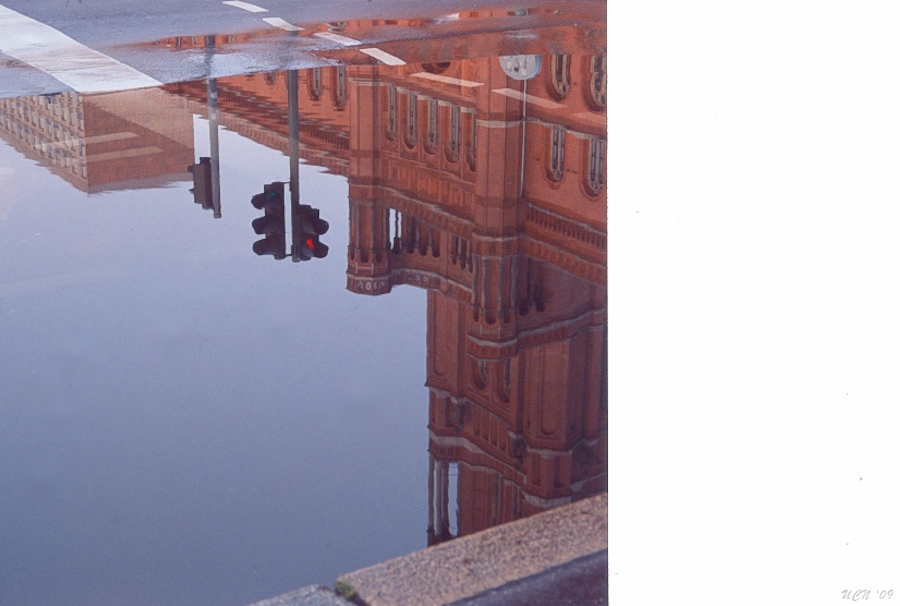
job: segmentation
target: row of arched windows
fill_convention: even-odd
[[[423,256],[441,257],[443,245],[447,247],[446,253],[451,264],[460,268],[472,271],[472,253],[469,241],[465,238],[444,232],[440,229],[428,224],[418,217],[405,215],[396,209],[389,209],[386,216],[388,241],[387,248],[394,254],[411,254],[416,253]],[[442,246],[443,234],[447,235]]]
[[[600,111],[606,109],[607,63],[606,54],[598,54],[590,57],[587,61],[587,71],[585,81],[588,85],[584,87],[585,93],[585,102],[593,110]],[[547,89],[551,97],[557,100],[561,100],[569,94],[572,84],[572,59],[570,55],[564,54],[552,54],[550,62],[550,68],[547,72]]]
[[[474,114],[470,113],[467,120],[463,120],[461,106],[450,105],[447,118],[442,124],[438,100],[430,98],[423,104],[417,92],[400,90],[396,85],[390,85],[387,92],[387,109],[385,123],[385,135],[390,141],[400,136],[406,149],[413,150],[421,143],[426,154],[436,154],[443,139],[443,151],[448,162],[455,163],[459,161],[463,150],[470,169],[474,170],[477,150],[477,126]],[[599,137],[591,137],[583,156],[584,186],[590,195],[599,195],[604,184],[606,141]],[[552,182],[561,182],[565,176],[567,132],[564,126],[551,126],[549,133],[546,177]],[[598,110],[606,107],[606,56],[601,54],[588,59],[588,85],[584,87],[590,99],[589,106]],[[553,54],[548,72],[550,96],[560,99],[570,92],[572,61],[570,55]],[[420,121],[420,108],[428,114]],[[419,133],[420,126],[425,128],[425,133]]]
[[[584,185],[590,195],[597,195],[601,193],[604,183],[604,178],[606,147],[606,141],[599,137],[590,137],[586,143],[584,173]],[[550,134],[550,153],[548,157],[547,176],[552,182],[561,182],[565,176],[566,158],[566,146],[567,132],[565,128],[558,126],[552,126]]]
[[[347,75],[345,66],[339,66],[330,68],[333,72],[332,102],[337,110],[342,110],[346,107],[347,101]],[[308,70],[307,89],[310,100],[317,101],[321,100],[323,87],[322,68],[319,67]]]
[[[448,162],[455,163],[459,161],[464,147],[466,152],[465,156],[470,169],[474,169],[477,147],[477,135],[476,122],[473,114],[466,122],[465,144],[463,134],[464,124],[462,106],[450,105],[448,118],[445,122],[445,132],[441,132],[442,128],[440,104],[437,99],[427,98],[426,131],[422,140],[423,150],[429,154],[437,154],[442,139],[444,143],[444,154]],[[419,124],[419,113],[420,99],[418,93],[411,91],[399,91],[395,85],[391,85],[387,92],[387,109],[385,123],[385,137],[391,141],[397,137],[398,132],[402,132],[402,140],[407,149],[411,150],[416,148],[420,141]]]

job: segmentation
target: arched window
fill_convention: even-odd
[[[449,162],[458,162],[460,153],[460,136],[461,126],[460,124],[461,110],[460,106],[452,106],[450,112],[449,127],[449,131],[445,148],[445,156]]]
[[[417,95],[411,92],[407,94],[406,127],[404,133],[404,141],[408,147],[413,148],[417,142]]]
[[[309,72],[309,76],[307,82],[308,93],[311,100],[317,101],[321,98],[322,88],[322,75],[321,68],[314,68]]]
[[[468,120],[466,152],[466,161],[470,170],[475,170],[476,166],[477,152],[477,121],[475,113],[468,113]]]
[[[427,153],[432,154],[436,153],[437,149],[438,131],[438,103],[436,99],[430,99],[428,103],[428,122],[427,135],[425,145],[425,149]]]
[[[397,89],[395,85],[390,85],[388,89],[388,113],[386,129],[386,136],[390,139],[394,139],[397,131]]]
[[[589,148],[587,156],[588,164],[586,173],[587,177],[587,188],[590,193],[597,196],[601,191],[604,184],[605,152],[606,142],[598,138],[592,138],[589,142]]]
[[[571,59],[569,54],[553,54],[551,60],[551,68],[549,72],[551,83],[550,94],[555,98],[560,99],[566,96],[570,90],[571,84],[570,65]]]
[[[484,389],[487,385],[487,363],[483,360],[476,360],[472,359],[472,378],[475,386],[480,389]]]
[[[607,63],[606,54],[592,56],[590,67],[590,81],[587,89],[588,95],[587,102],[594,110],[602,110],[606,108],[607,82]]]
[[[345,108],[347,100],[347,85],[346,70],[345,66],[339,66],[334,69],[335,85],[332,93],[334,103],[337,110],[342,110]]]
[[[393,235],[391,246],[391,252],[398,254],[402,251],[401,214],[395,209],[393,209],[394,220],[392,233]]]
[[[554,126],[551,132],[550,152],[548,172],[550,179],[557,182],[561,180],[564,174],[565,166],[565,139],[566,131],[562,128]]]
[[[501,366],[497,368],[497,369],[501,375],[497,384],[497,389],[496,394],[499,400],[504,403],[509,403],[510,399],[512,383],[511,378],[511,363],[508,357]]]

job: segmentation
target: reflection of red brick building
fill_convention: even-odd
[[[508,79],[496,58],[425,63],[394,68],[366,65],[318,68],[299,72],[301,157],[349,178],[350,212],[347,288],[359,294],[380,295],[403,283],[427,289],[431,542],[531,514],[606,488],[605,346],[606,322],[605,56],[544,55],[542,73],[525,83]],[[189,82],[156,89],[87,97],[71,94],[0,101],[0,132],[82,189],[92,191],[123,181],[183,173],[193,161],[191,112],[206,112],[206,84]],[[219,79],[220,123],[286,154],[288,150],[287,90],[284,72]],[[458,510],[455,529],[449,502],[455,485]]]
[[[449,509],[450,474],[457,472],[458,534],[466,534],[606,489],[605,384],[606,279],[605,98],[602,55],[593,58],[547,57],[544,74],[526,85],[507,79],[496,60],[452,62],[392,70],[357,68],[353,73],[350,149],[350,249],[348,253],[348,289],[363,294],[384,294],[397,284],[411,284],[428,289],[428,386],[430,390],[431,541],[451,537]]]
[[[299,71],[300,134],[300,156],[307,162],[326,167],[335,174],[347,175],[349,162],[349,144],[350,116],[348,111],[349,87],[348,67],[333,66]],[[289,154],[287,92],[285,71],[217,79],[220,124],[256,142],[286,154]],[[191,100],[191,110],[207,116],[207,89],[204,81],[165,85],[165,90]]]
[[[380,295],[403,283],[427,289],[431,542],[473,532],[606,489],[606,100],[605,53],[598,48],[593,55],[544,55],[542,73],[526,83],[507,78],[496,58],[425,62],[392,68],[370,64],[320,67],[299,72],[300,154],[307,161],[348,177],[350,213],[347,288],[359,294]],[[0,101],[0,131],[82,189],[92,191],[120,181],[183,173],[193,161],[191,112],[206,113],[206,83],[196,82],[149,90],[85,97],[73,94]],[[289,152],[286,77],[281,72],[218,79],[220,124],[285,154]],[[458,514],[454,530],[449,508],[454,474]]]
[[[544,56],[542,73],[526,84],[506,78],[496,58],[387,67],[363,65],[321,68],[299,72],[300,156],[349,178],[350,216],[347,285],[352,292],[380,296],[401,283],[428,289],[428,387],[430,392],[431,542],[469,533],[606,489],[605,343],[606,339],[606,134],[604,54],[589,56]],[[220,123],[286,154],[288,147],[286,86],[283,73],[218,79]],[[197,101],[194,107],[203,112],[206,86],[189,84],[167,87]],[[448,508],[455,474],[459,525],[453,530]]]
[[[130,181],[153,179],[160,181],[187,180],[186,167],[193,162],[193,135],[191,114],[180,107],[179,102],[156,88],[132,91],[84,96],[75,92],[22,98],[0,99],[0,134],[26,155],[49,167],[80,190],[89,192],[104,191]]]

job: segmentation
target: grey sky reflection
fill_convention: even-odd
[[[187,182],[164,188],[85,195],[0,143],[0,256],[5,259],[0,275],[0,384],[4,385],[0,480],[7,498],[0,500],[2,601],[19,604],[59,602],[61,587],[69,604],[172,604],[173,594],[195,603],[242,604],[310,582],[328,583],[341,572],[422,547],[424,539],[427,392],[424,388],[425,294],[413,289],[397,289],[388,297],[367,299],[346,291],[347,187],[344,178],[301,167],[301,195],[313,197],[332,227],[324,239],[334,251],[327,258],[300,265],[256,257],[251,250],[253,209],[247,201],[265,182],[287,178],[288,158],[230,132],[221,132],[223,219],[214,220],[192,203]],[[208,123],[195,119],[196,154],[204,154]]]

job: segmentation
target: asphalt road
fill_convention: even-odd
[[[290,22],[309,23],[378,18],[437,17],[455,12],[497,8],[520,9],[547,5],[539,0],[318,0],[256,0],[251,3],[266,9],[267,13],[255,13],[225,4],[220,0],[160,0],[148,2],[135,2],[131,0],[4,0],[0,5],[47,24],[94,48],[102,48],[150,41],[172,36],[195,36],[253,31],[259,27],[261,17],[280,17]]]
[[[391,55],[390,44],[399,41],[460,38],[479,35],[479,45],[457,44],[456,53],[461,48],[484,56],[527,52],[522,41],[540,42],[537,30],[573,24],[605,16],[605,2],[592,1],[476,0],[257,0],[253,3],[227,0],[163,0],[141,3],[130,0],[42,0],[0,0],[0,98],[76,90],[85,93],[117,90],[246,73],[305,68],[357,60],[401,65],[406,59]],[[227,48],[204,48],[205,36],[228,38]],[[189,49],[172,47],[176,36],[192,42]],[[349,46],[356,45],[363,55],[337,54]],[[375,18],[401,20],[391,25]],[[471,11],[481,11],[479,18],[471,18]],[[353,37],[340,39],[346,29]],[[455,18],[462,10],[468,18]]]

